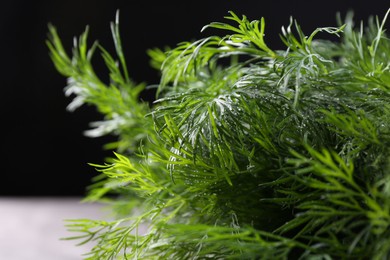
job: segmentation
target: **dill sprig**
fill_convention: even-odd
[[[115,135],[119,141],[106,146],[114,150],[113,156],[103,164],[90,164],[100,173],[89,187],[85,201],[102,201],[111,205],[116,219],[108,221],[86,220],[69,220],[67,227],[78,235],[67,237],[95,245],[84,259],[386,259],[390,258],[390,43],[384,30],[390,8],[383,18],[373,17],[356,29],[352,12],[337,21],[337,26],[319,28],[307,36],[294,18],[279,34],[286,49],[274,51],[264,40],[265,18],[251,21],[244,15],[240,17],[230,10],[225,22],[213,22],[202,28],[204,34],[210,27],[227,33],[224,37],[213,35],[191,42],[182,42],[172,48],[148,50],[152,66],[162,72],[154,103],[148,104],[139,100],[139,94],[145,89],[146,83],[137,84],[132,81],[126,65],[119,33],[119,15],[111,26],[116,52],[114,57],[97,42],[89,46],[87,41],[88,29],[76,40],[71,57],[65,51],[55,27],[50,24],[48,45],[53,62],[59,72],[69,80],[64,94],[75,96],[68,109],[72,111],[83,104],[96,106],[105,117],[103,121],[92,123],[93,128],[85,133],[90,136]],[[95,72],[90,59],[99,50],[109,71],[110,83],[104,83]],[[330,34],[338,38],[334,41],[321,39],[320,34]],[[140,227],[148,229],[140,233]]]

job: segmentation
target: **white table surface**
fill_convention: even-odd
[[[65,227],[64,219],[75,219],[79,218],[98,219],[104,219],[109,220],[107,217],[109,213],[104,205],[87,203],[81,203],[81,198],[75,197],[68,198],[32,197],[19,197],[15,198],[9,197],[0,197],[0,260],[76,260],[83,259],[82,254],[86,254],[92,245],[75,246],[77,242],[76,240],[61,240],[61,238],[68,237],[75,234],[68,232]]]

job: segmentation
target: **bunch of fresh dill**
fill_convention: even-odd
[[[274,50],[264,42],[265,19],[251,21],[232,12],[226,17],[227,23],[215,22],[203,27],[220,29],[228,33],[225,37],[212,36],[193,42],[183,42],[171,49],[149,49],[153,66],[162,72],[154,104],[141,102],[139,96],[147,84],[135,84],[129,76],[119,34],[118,19],[111,24],[116,53],[114,57],[97,43],[88,48],[86,30],[76,42],[71,57],[66,52],[54,26],[50,26],[48,44],[52,60],[59,73],[68,78],[66,93],[75,97],[68,107],[71,111],[84,104],[93,105],[105,116],[105,120],[93,123],[94,129],[87,131],[88,136],[116,135],[117,141],[106,146],[115,151],[113,157],[102,165],[92,165],[101,173],[93,182],[84,201],[103,201],[111,204],[117,218],[113,221],[75,220],[68,224],[69,231],[81,232],[72,238],[81,239],[81,243],[94,243],[93,249],[85,256],[89,259],[390,259],[390,42],[385,33],[385,24],[390,8],[383,19],[373,17],[355,29],[352,13],[339,20],[337,27],[318,28],[307,37],[294,19],[281,33],[281,39],[286,46],[285,50]],[[95,51],[100,52],[109,71],[110,83],[104,83],[95,73],[91,60]],[[320,40],[319,33],[337,35],[338,41]],[[145,225],[149,229],[141,234],[138,229]]]

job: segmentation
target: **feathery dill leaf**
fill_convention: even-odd
[[[105,117],[103,121],[91,124],[95,128],[85,133],[92,137],[108,134],[118,136],[118,142],[108,145],[113,151],[113,157],[103,164],[90,164],[100,173],[89,188],[85,201],[104,201],[111,205],[116,217],[113,221],[73,220],[68,223],[69,230],[79,234],[68,238],[95,245],[84,259],[388,259],[390,255],[390,44],[385,28],[390,8],[383,18],[376,17],[356,28],[352,13],[337,21],[338,26],[319,28],[307,36],[294,18],[280,34],[286,50],[274,50],[266,43],[264,18],[252,21],[231,11],[224,22],[214,22],[202,28],[204,34],[209,27],[228,33],[223,37],[211,35],[193,42],[181,42],[176,47],[150,49],[151,65],[162,73],[154,104],[142,103],[138,97],[147,84],[133,82],[127,68],[119,34],[119,15],[111,26],[117,56],[112,56],[97,42],[89,47],[87,43],[88,28],[75,43],[71,57],[66,52],[54,26],[50,25],[48,46],[52,60],[59,73],[68,78],[65,94],[75,96],[68,109],[72,111],[83,104],[96,106]],[[99,51],[109,71],[110,83],[104,83],[94,71],[90,58]],[[336,41],[320,39],[321,33],[336,36]],[[146,232],[138,231],[145,226]]]

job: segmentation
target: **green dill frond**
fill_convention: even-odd
[[[241,18],[231,10],[225,20],[234,23],[213,22],[201,29],[213,28],[220,30],[225,36],[211,35],[192,42],[181,42],[177,46],[148,50],[152,66],[162,74],[154,103],[147,105],[138,99],[147,84],[135,84],[130,77],[121,45],[118,16],[111,25],[116,53],[115,58],[99,44],[87,45],[88,28],[75,43],[71,58],[66,52],[54,27],[50,25],[48,46],[52,60],[59,73],[68,78],[66,93],[75,96],[69,107],[71,111],[83,104],[94,105],[105,117],[102,122],[94,123],[95,129],[90,130],[89,137],[111,134],[118,136],[118,142],[111,145],[113,157],[103,164],[91,164],[99,173],[89,188],[85,201],[103,201],[111,205],[115,219],[110,221],[74,220],[68,224],[69,230],[80,234],[68,238],[95,244],[85,259],[376,259],[388,259],[390,254],[390,44],[385,27],[390,8],[383,18],[372,18],[356,27],[351,12],[334,27],[319,27],[307,36],[292,17],[289,26],[282,28],[281,37],[286,49],[276,50],[269,47],[264,38],[265,19],[250,21],[244,14]],[[110,83],[104,83],[93,70],[92,55],[99,51],[109,71]],[[335,41],[320,39],[324,34],[334,37]]]
[[[49,26],[49,37],[47,43],[53,63],[61,74],[67,78],[67,85],[65,89],[65,95],[74,97],[72,102],[67,107],[68,111],[73,111],[84,104],[93,105],[105,116],[104,121],[94,122],[91,123],[92,129],[85,132],[86,136],[96,137],[111,134],[118,136],[119,140],[116,144],[112,144],[113,148],[118,148],[120,152],[127,152],[128,148],[133,149],[134,143],[144,139],[147,134],[144,130],[149,128],[145,126],[153,123],[144,118],[145,114],[149,112],[149,106],[140,102],[139,95],[145,88],[145,83],[136,84],[130,80],[122,50],[119,32],[118,17],[117,22],[111,24],[116,53],[120,62],[118,63],[101,45],[96,42],[90,47],[88,47],[88,26],[78,40],[75,38],[71,58],[66,53],[56,29],[53,25]],[[109,83],[104,83],[95,72],[93,67],[92,58],[94,54],[98,49],[109,71]]]

